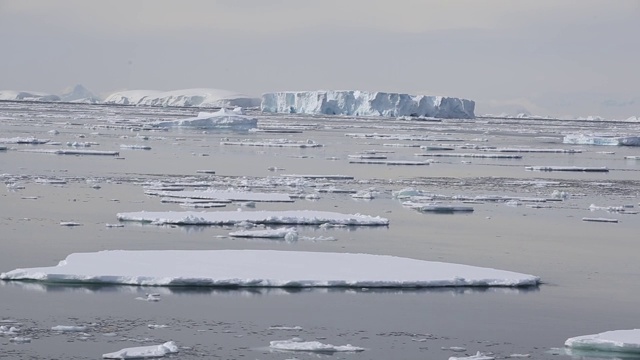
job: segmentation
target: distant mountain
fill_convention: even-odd
[[[82,85],[78,84],[71,89],[67,91],[60,96],[60,101],[67,102],[92,103],[98,103],[102,101],[90,91]]]
[[[0,100],[17,101],[35,101],[48,102],[61,101],[59,96],[41,92],[29,91],[0,90]]]

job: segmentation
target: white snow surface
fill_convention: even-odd
[[[565,341],[565,346],[576,349],[583,350],[590,350],[612,352],[621,352],[636,353],[640,354],[640,329],[633,329],[631,330],[617,330],[594,334],[574,337],[570,338]]]
[[[390,222],[386,218],[357,214],[345,214],[333,212],[305,210],[291,210],[287,211],[230,211],[196,212],[189,211],[179,212],[140,212],[118,213],[117,218],[122,221],[132,221],[162,225],[166,224],[189,225],[231,225],[246,221],[256,224],[280,224],[303,225],[319,225],[324,224],[360,226],[386,226]]]
[[[146,90],[133,90],[117,92],[110,95],[103,101],[108,104],[155,106],[186,107],[233,107],[237,106],[244,107],[256,107],[260,105],[260,99],[251,97],[247,95],[231,91],[218,89],[206,88],[194,88],[162,92],[164,91]]]
[[[32,280],[56,283],[104,283],[134,285],[169,286],[198,286],[221,287],[226,286],[259,287],[398,287],[406,288],[456,286],[531,286],[539,283],[539,277],[513,272],[465,265],[426,261],[383,255],[263,250],[155,250],[135,251],[116,250],[88,253],[72,253],[56,266],[35,268],[17,269],[0,274],[0,280]]]
[[[263,94],[261,108],[263,112],[282,113],[296,113],[334,115],[399,117],[404,116],[421,116],[441,118],[474,118],[475,102],[470,100],[437,96],[414,95],[394,93],[357,91],[358,90],[334,91],[319,90],[321,91],[291,91],[268,93]]]
[[[162,357],[168,354],[178,352],[178,346],[172,341],[157,345],[127,348],[111,353],[103,354],[101,358],[108,359],[134,359],[153,358]]]
[[[359,347],[348,344],[339,346],[329,344],[325,344],[318,341],[301,341],[295,338],[290,340],[282,340],[270,341],[270,348],[277,350],[292,351],[299,351],[319,353],[349,352],[357,352],[364,351],[364,348]]]
[[[243,115],[241,110],[226,110],[223,108],[218,111],[212,113],[206,112],[201,112],[195,117],[188,118],[169,121],[159,121],[150,123],[150,125],[161,128],[182,127],[191,127],[211,129],[213,128],[232,129],[243,129],[247,130],[257,127],[257,119],[249,116]]]

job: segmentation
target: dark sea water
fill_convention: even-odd
[[[0,359],[95,359],[122,348],[174,341],[182,348],[174,359],[314,359],[320,357],[363,359],[439,359],[491,351],[498,358],[524,353],[535,359],[570,358],[560,350],[568,337],[639,326],[637,306],[640,295],[639,229],[640,161],[623,158],[640,154],[640,148],[562,145],[563,134],[586,133],[621,135],[639,134],[640,123],[486,119],[433,122],[379,119],[255,115],[261,128],[297,127],[303,133],[283,134],[204,130],[148,131],[141,125],[152,120],[167,120],[196,115],[197,110],[76,105],[0,103],[0,138],[27,137],[47,138],[61,145],[4,144],[10,149],[0,152],[0,177],[7,188],[0,190],[0,273],[18,268],[54,265],[71,253],[116,249],[265,249],[383,254],[504,269],[541,276],[543,282],[538,288],[506,289],[369,290],[365,289],[268,290],[176,289],[111,286],[69,286],[0,281],[0,325],[20,327],[19,335],[32,338],[31,343],[17,344],[10,341],[15,335],[0,335]],[[108,228],[104,224],[117,222],[117,212],[191,210],[144,194],[145,185],[203,182],[220,189],[245,187],[262,191],[315,193],[318,188],[377,191],[375,200],[353,200],[348,193],[321,193],[318,201],[300,199],[288,204],[258,203],[255,209],[311,209],[384,216],[390,220],[390,227],[355,229],[299,228],[302,236],[334,236],[338,241],[285,241],[234,239],[227,237],[231,227],[179,227],[127,224],[122,228]],[[395,166],[350,164],[348,156],[367,150],[386,150],[389,160],[427,160],[413,155],[425,150],[397,145],[461,145],[582,150],[576,154],[522,153],[523,159],[439,158],[429,166]],[[405,207],[391,192],[409,187],[444,196],[509,196],[519,198],[551,198],[555,189],[568,194],[564,201],[506,203],[485,201],[473,205],[473,214],[426,214]],[[294,337],[338,345],[350,344],[368,349],[364,352],[327,355],[270,351],[269,342]],[[232,141],[273,139],[312,140],[325,147],[303,149],[219,145],[224,138]],[[66,144],[73,141],[99,143],[86,149],[120,151],[120,157],[52,155],[21,150],[69,148]],[[337,174],[354,176],[355,180],[284,182],[280,174]],[[526,166],[556,166],[609,167],[609,173],[524,171]],[[438,140],[428,141],[361,138],[352,134],[430,135]],[[83,333],[57,333],[49,329],[57,325],[87,325]],[[589,210],[589,206],[626,206],[628,214]],[[583,217],[616,218],[618,223],[582,222]],[[152,150],[120,150],[120,144],[145,144]],[[148,293],[160,293],[159,302],[138,301]],[[63,220],[81,223],[78,227],[59,226]],[[302,327],[298,330],[276,330],[271,326]],[[215,176],[196,172],[204,169],[217,171]],[[455,352],[448,347],[464,347],[467,351]],[[168,325],[164,328],[151,328],[147,325]],[[470,148],[455,152],[479,152]]]

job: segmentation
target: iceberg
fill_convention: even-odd
[[[266,93],[262,96],[261,108],[262,112],[279,113],[295,113],[333,115],[398,117],[407,116],[419,116],[441,118],[474,118],[475,102],[470,100],[438,96],[413,95],[394,93],[349,90],[347,91],[294,91]]]
[[[352,215],[333,212],[304,210],[293,210],[289,211],[244,211],[186,212],[140,212],[118,213],[117,218],[122,221],[129,221],[155,224],[160,225],[172,224],[179,225],[231,225],[247,221],[256,224],[309,225],[320,225],[324,224],[358,226],[387,226],[390,222],[386,218],[357,214]]]
[[[4,90],[0,90],[0,100],[11,101],[29,101],[46,102],[61,101],[59,96],[41,92],[29,91],[20,91]]]
[[[257,119],[249,116],[243,115],[241,110],[226,110],[223,108],[218,111],[212,113],[206,112],[199,112],[197,116],[195,117],[169,121],[159,121],[150,123],[151,126],[160,128],[183,127],[199,128],[212,129],[216,128],[221,129],[233,129],[246,130],[258,127],[257,126]]]
[[[565,342],[566,347],[578,350],[613,352],[620,352],[640,354],[640,329],[634,329],[630,330],[621,330],[609,331],[601,333],[568,338]]]
[[[38,281],[52,283],[93,283],[150,286],[260,287],[337,287],[360,288],[364,287],[389,288],[459,287],[484,287],[493,286],[508,287],[535,286],[541,281],[538,277],[514,272],[464,265],[419,260],[385,255],[265,250],[153,250],[135,251],[114,250],[89,253],[72,253],[56,266],[48,267],[17,269],[0,274],[0,280]]]
[[[225,90],[206,88],[194,88],[164,92],[151,90],[134,90],[117,92],[110,95],[106,98],[104,102],[110,104],[148,106],[189,107],[199,107],[203,108],[216,107],[258,107],[260,104],[260,99],[251,97],[247,95]]]

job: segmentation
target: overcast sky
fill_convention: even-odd
[[[476,114],[526,111],[540,115],[599,115],[611,118],[640,117],[640,0],[441,0],[273,0],[139,1],[0,0],[0,90],[31,90],[58,94],[77,83],[102,96],[124,89],[174,90],[185,88],[205,87],[233,90],[257,96],[264,92],[286,90],[351,89],[452,96],[476,100]]]

